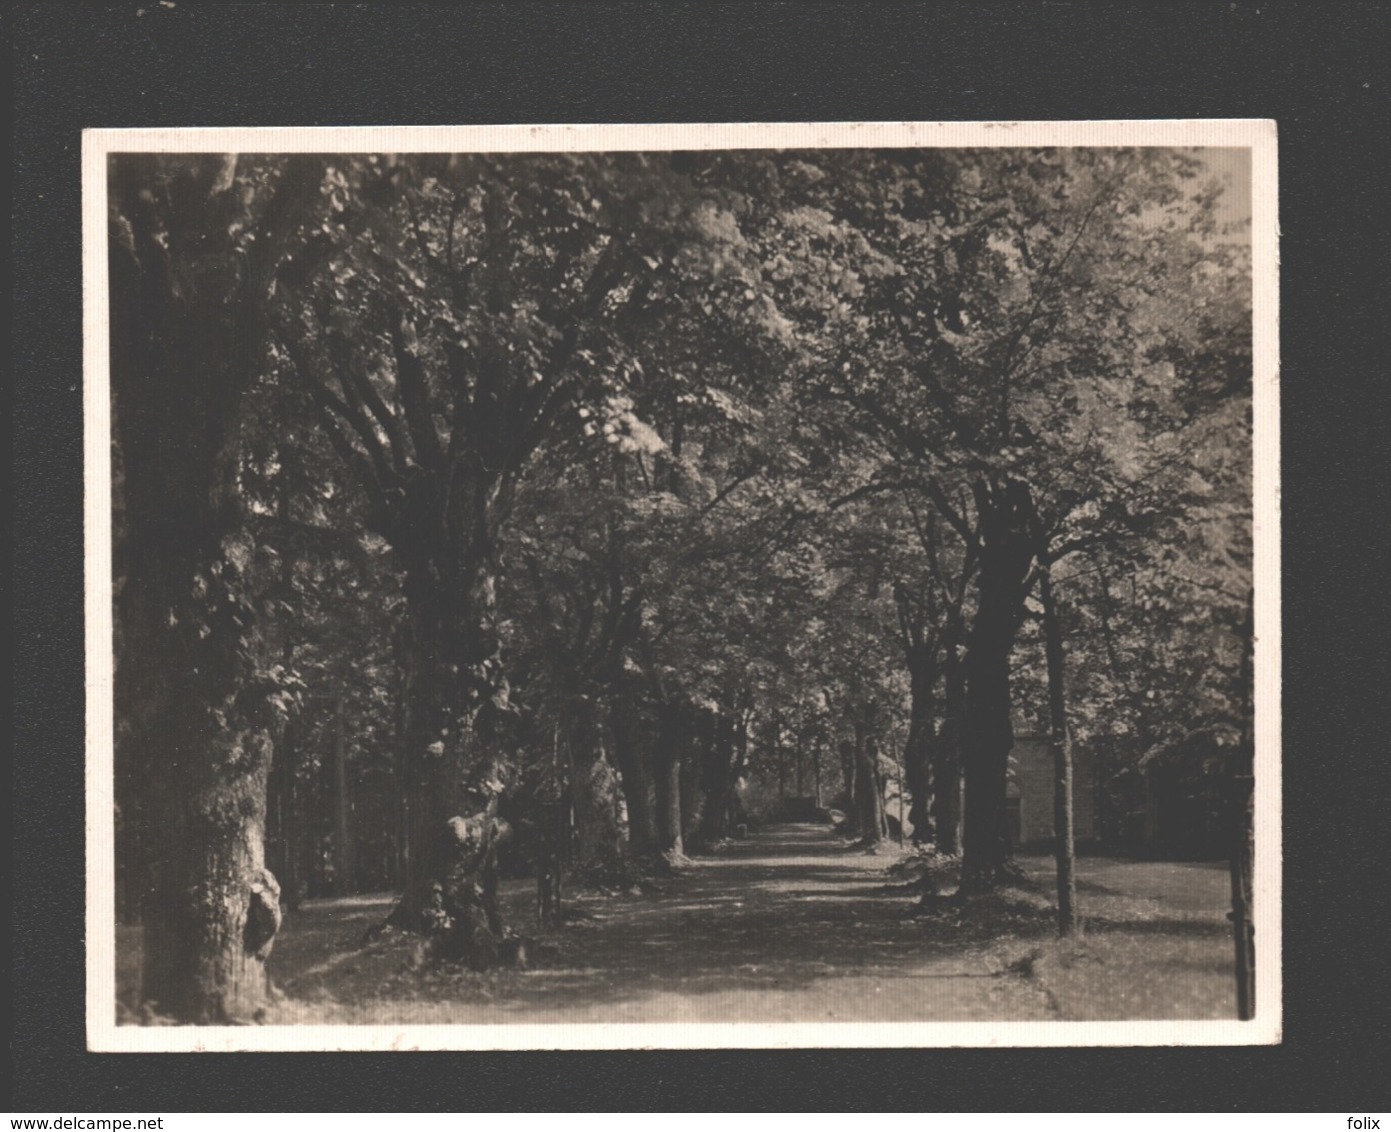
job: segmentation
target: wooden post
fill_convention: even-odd
[[[1238,1017],[1243,1021],[1252,1020],[1255,1012],[1255,958],[1251,884],[1252,878],[1253,809],[1254,787],[1253,769],[1254,743],[1251,721],[1252,706],[1251,693],[1254,637],[1254,591],[1250,589],[1242,629],[1241,698],[1241,732],[1233,766],[1231,785],[1232,834],[1233,842],[1230,857],[1230,871]]]
[[[1049,742],[1054,764],[1054,827],[1057,876],[1059,934],[1065,936],[1075,934],[1077,928],[1073,812],[1073,776],[1071,742],[1067,725],[1062,634],[1053,593],[1049,568],[1045,563],[1039,578],[1044,629],[1050,723]]]

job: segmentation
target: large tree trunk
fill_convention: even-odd
[[[697,714],[693,727],[691,739],[679,769],[679,783],[681,799],[681,812],[683,839],[683,851],[689,853],[699,837],[700,825],[706,800],[701,783],[698,751],[701,745],[699,735],[701,720]]]
[[[261,1018],[271,996],[264,965],[279,923],[279,886],[263,862],[272,723],[266,701],[277,688],[257,670],[256,588],[261,569],[254,544],[244,533],[238,487],[243,398],[264,362],[265,305],[285,248],[317,201],[324,163],[310,157],[290,159],[256,216],[238,215],[247,199],[235,191],[236,158],[165,158],[156,154],[115,157],[111,167],[111,389],[120,460],[122,519],[116,547],[116,754],[118,778],[140,793],[143,842],[150,850],[144,907],[143,998],[162,1014],[193,1024],[245,1021]]]
[[[654,764],[656,768],[656,791],[658,806],[658,845],[662,853],[680,857],[685,853],[682,806],[681,771],[684,752],[690,741],[690,722],[686,713],[679,705],[663,704],[659,708],[659,723]]]
[[[839,741],[837,747],[841,768],[843,792],[846,805],[845,819],[842,830],[848,835],[853,835],[859,831],[861,824],[856,802],[857,757],[855,740],[846,738]]]
[[[1073,825],[1073,774],[1071,741],[1067,724],[1062,630],[1053,593],[1049,571],[1046,567],[1040,574],[1040,595],[1043,611],[1050,725],[1050,748],[1054,765],[1054,827],[1059,933],[1064,936],[1075,934],[1077,929],[1074,834]]]
[[[935,711],[935,689],[937,678],[935,648],[923,645],[912,648],[907,657],[910,679],[910,726],[904,750],[904,772],[911,801],[908,817],[913,827],[912,841],[916,845],[924,845],[934,840],[932,797],[933,792],[932,771],[933,727]]]
[[[155,1012],[187,1023],[208,1024],[259,1020],[270,1002],[271,990],[264,966],[280,922],[280,886],[264,864],[267,785],[272,747],[270,722],[242,692],[252,686],[249,629],[241,626],[227,581],[234,563],[210,557],[219,567],[190,566],[188,557],[171,552],[157,565],[143,556],[126,583],[128,600],[121,603],[128,647],[117,666],[117,703],[131,710],[125,730],[126,755],[145,770],[150,861],[142,919],[144,927],[142,998]],[[162,592],[176,603],[156,606],[144,598]],[[178,587],[175,576],[201,578],[202,585]],[[244,562],[243,550],[229,538],[233,558]],[[154,580],[165,569],[173,576]]]
[[[615,884],[630,881],[632,871],[619,818],[619,783],[607,756],[599,702],[593,696],[580,696],[573,699],[569,710],[575,816],[574,870],[581,877],[595,883]]]
[[[949,621],[944,661],[943,724],[932,751],[933,779],[932,813],[937,848],[942,854],[957,855],[962,851],[962,762],[961,753],[964,716],[965,680],[960,651],[960,620],[958,616],[954,623]]]
[[[495,816],[498,789],[497,769],[511,715],[496,626],[495,564],[483,538],[458,559],[409,544],[397,529],[394,543],[406,566],[405,588],[408,625],[404,769],[409,853],[403,894],[390,919],[395,926],[430,934],[445,945],[442,953],[483,968],[505,953],[505,932],[496,900],[496,845],[507,829]]]
[[[998,613],[987,609],[983,599],[966,660],[966,713],[964,735],[965,804],[962,890],[989,890],[1003,878],[1011,853],[1006,810],[1008,757],[1013,744],[1009,672],[1009,657],[1013,634],[1006,635],[995,621]]]
[[[734,729],[734,752],[729,794],[729,819],[736,827],[746,825],[748,817],[738,790],[740,782],[748,772],[749,764],[749,725],[752,714],[752,703],[750,699],[741,711]],[[818,806],[819,804],[819,780],[818,782]]]
[[[117,755],[132,766],[145,803],[143,840],[150,853],[142,919],[145,928],[142,998],[158,1012],[184,1022],[204,1024],[256,1020],[270,1001],[264,965],[280,919],[279,886],[264,864],[267,787],[272,747],[271,717],[257,691],[255,608],[249,597],[255,547],[235,529],[236,506],[229,480],[190,459],[183,478],[165,483],[165,463],[174,447],[145,432],[125,438],[127,466],[128,571],[117,603],[123,643],[116,665],[116,701],[121,714]],[[216,521],[205,514],[206,489],[230,499]]]
[[[610,701],[614,758],[622,777],[622,787],[627,809],[629,845],[632,853],[640,859],[649,857],[658,852],[658,841],[656,786],[648,760],[645,756],[635,707],[629,697],[619,694]]]
[[[264,965],[280,923],[280,887],[264,863],[265,794],[272,746],[269,734],[256,728],[231,732],[200,716],[212,716],[194,705],[173,743],[193,757],[177,759],[169,785],[176,802],[164,815],[173,820],[161,840],[153,900],[145,915],[142,998],[158,1012],[195,1025],[261,1020],[272,991]]]
[[[960,891],[964,895],[989,890],[1018,873],[1012,863],[1006,804],[1009,754],[1013,744],[1010,679],[1010,657],[1022,617],[1026,582],[1034,555],[1034,515],[1028,487],[1017,481],[1007,480],[997,485],[975,484],[981,541],[977,610],[972,625],[965,662],[964,772],[965,778],[964,850]]]
[[[709,742],[702,749],[701,774],[704,799],[699,830],[699,841],[702,846],[708,846],[728,836],[729,813],[735,778],[735,768],[738,755],[736,743],[737,722],[729,710],[722,710],[714,720]]]

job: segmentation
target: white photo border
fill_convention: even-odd
[[[529,125],[422,127],[100,129],[84,131],[82,149],[84,498],[86,698],[86,1010],[88,1050],[95,1052],[155,1052],[968,1047],[1231,1046],[1279,1043],[1282,1030],[1281,903],[1281,631],[1277,171],[1275,122],[1261,119],[1196,120]],[[1219,147],[1251,150],[1253,311],[1253,517],[1255,662],[1255,837],[1256,1015],[1252,1021],[1207,1021],[541,1025],[146,1027],[116,1025],[110,410],[107,251],[107,156],[133,152],[333,153],[635,151],[769,149],[1036,147]]]

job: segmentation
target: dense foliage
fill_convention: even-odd
[[[1143,840],[1148,781],[1162,772],[1219,833],[1221,813],[1203,780],[1249,738],[1245,615],[1250,584],[1250,275],[1245,233],[1223,231],[1202,155],[1175,150],[1001,150],[186,158],[116,158],[112,167],[113,380],[117,418],[118,778],[125,913],[168,896],[169,845],[154,834],[193,790],[225,809],[222,790],[256,799],[235,811],[263,837],[284,896],[400,888],[399,925],[446,932],[477,963],[504,955],[509,934],[490,898],[495,865],[621,882],[811,797],[872,844],[904,816],[915,840],[965,855],[967,884],[989,887],[1008,867],[1005,791],[1012,735],[1022,719],[1050,725],[1039,579],[1066,638],[1067,735],[1098,753],[1098,829],[1106,838]],[[183,822],[197,852],[218,855],[223,841]],[[154,738],[174,714],[188,713],[176,744]],[[200,676],[189,683],[151,678],[175,662]],[[235,1015],[232,998],[176,1010]],[[186,773],[216,747],[214,778]]]

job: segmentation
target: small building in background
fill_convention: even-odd
[[[1054,836],[1054,766],[1047,735],[1016,719],[1014,745],[1011,752],[1007,793],[1007,803],[1012,844],[1016,846],[1033,846],[1051,842]],[[1073,744],[1073,816],[1074,842],[1091,841],[1096,835],[1095,821],[1096,767],[1092,754],[1084,747]]]
[[[1138,770],[1143,777],[1144,799],[1140,817],[1141,852],[1171,860],[1214,860],[1224,858],[1230,850],[1228,789],[1231,769],[1229,761],[1235,753],[1239,734],[1233,726],[1212,726],[1198,729],[1168,743],[1154,747],[1139,759]]]

